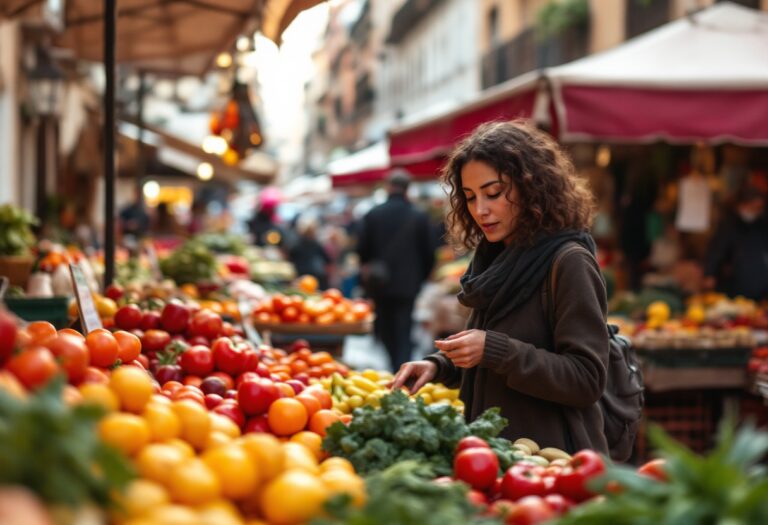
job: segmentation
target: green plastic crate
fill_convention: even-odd
[[[49,321],[58,329],[65,328],[68,324],[68,308],[71,297],[65,296],[58,296],[47,298],[27,297],[5,298],[4,301],[8,309],[22,319],[28,321]]]

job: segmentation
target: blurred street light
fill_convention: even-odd
[[[197,176],[200,180],[205,181],[212,179],[214,172],[214,168],[209,162],[203,162],[198,165],[197,171]]]

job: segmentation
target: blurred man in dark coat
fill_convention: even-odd
[[[759,189],[749,186],[740,191],[733,212],[724,218],[717,230],[711,242],[705,267],[705,278],[704,287],[710,289],[715,288],[730,296],[740,295],[756,300],[768,298],[768,219],[765,212],[766,196]]]
[[[389,175],[387,182],[389,197],[386,202],[372,209],[363,219],[358,246],[361,265],[361,281],[367,293],[375,301],[376,315],[376,334],[389,353],[393,370],[398,370],[401,364],[411,359],[412,347],[411,334],[414,303],[422,284],[431,272],[434,264],[434,252],[428,215],[410,204],[406,195],[411,178],[404,170],[397,170]]]

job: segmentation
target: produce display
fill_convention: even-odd
[[[391,390],[392,373],[370,369],[352,370],[329,353],[314,350],[301,338],[283,349],[247,341],[240,317],[241,303],[253,308],[252,321],[260,329],[314,330],[370,326],[374,313],[370,302],[345,299],[337,289],[320,291],[314,277],[271,274],[263,286],[253,282],[255,264],[281,263],[270,254],[252,251],[237,236],[199,235],[172,252],[158,254],[165,280],[155,279],[146,259],[123,257],[119,281],[92,298],[105,327],[86,334],[45,321],[23,322],[0,306],[0,524],[9,513],[26,525],[86,523],[125,525],[339,525],[418,524],[527,525],[768,523],[768,477],[756,464],[768,451],[768,435],[747,426],[737,432],[732,424],[723,427],[717,449],[700,458],[655,429],[650,432],[663,457],[636,468],[616,465],[590,449],[571,454],[524,438],[512,442],[499,436],[507,422],[494,407],[468,424],[458,390],[430,382],[414,394]],[[678,318],[667,302],[650,301],[633,324],[636,345],[645,350],[663,347],[682,350],[691,342],[714,350],[747,345],[765,320],[765,310],[744,299],[729,300],[711,295],[692,298]],[[35,249],[38,273],[48,275],[52,293],[71,294],[63,278],[70,262],[100,265],[77,250],[41,242]],[[748,368],[758,383],[768,372],[764,348],[752,352]],[[440,277],[454,280],[464,260],[445,265]],[[72,322],[78,314],[75,303],[69,307]]]
[[[334,325],[351,325],[372,322],[373,313],[371,305],[367,301],[361,300],[351,300],[343,297],[340,291],[336,289],[328,289],[319,294],[305,291],[312,289],[312,284],[306,284],[303,290],[306,295],[277,293],[257,304],[253,312],[253,321],[257,327],[264,327],[284,325],[288,324],[325,326]]]

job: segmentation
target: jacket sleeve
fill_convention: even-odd
[[[439,352],[429,355],[424,358],[426,360],[435,363],[437,367],[436,377],[432,381],[441,383],[450,388],[459,388],[461,381],[461,374],[459,369],[454,365],[452,361]]]
[[[486,331],[484,355],[480,365],[493,370],[505,377],[507,386],[524,394],[562,405],[584,408],[598,402],[606,385],[609,350],[609,341],[606,324],[606,294],[603,279],[594,261],[585,253],[575,252],[566,255],[558,266],[554,305],[554,352],[514,339],[500,332]]]

